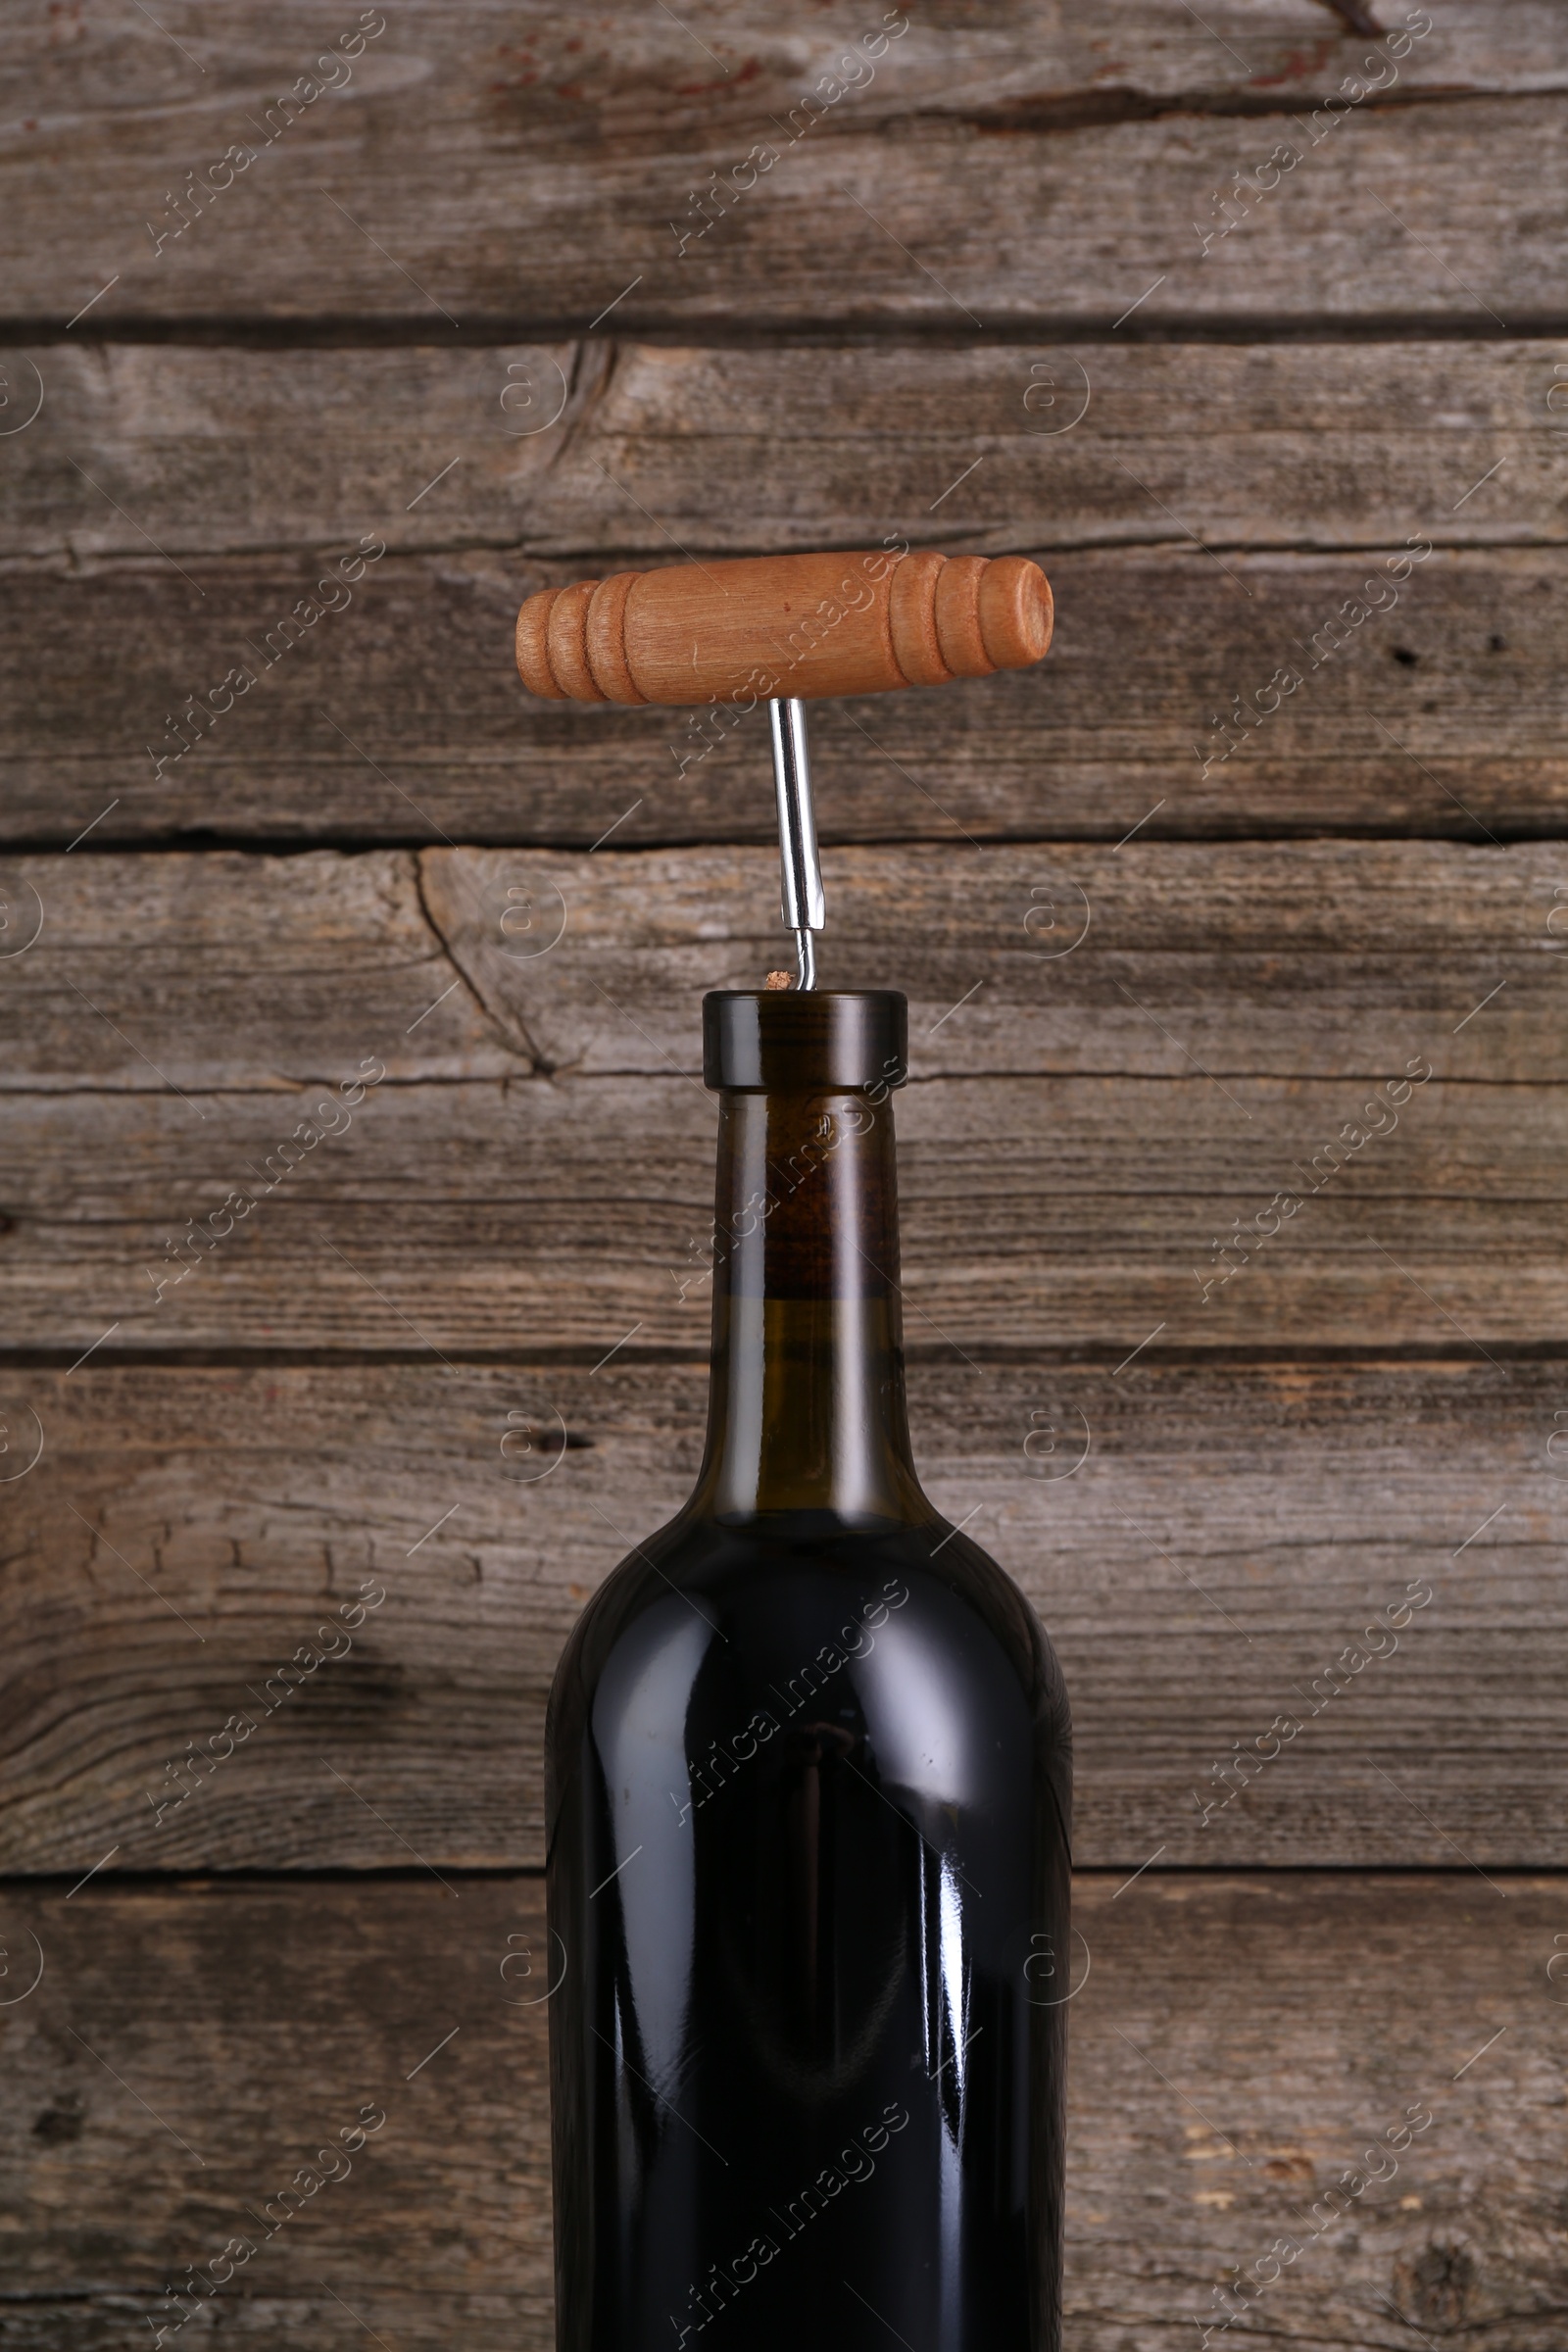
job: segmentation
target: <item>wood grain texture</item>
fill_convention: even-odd
[[[7,2340],[28,2352],[108,2352],[176,2314],[165,2292],[237,2239],[254,2246],[212,2316],[236,2344],[338,2352],[357,2319],[396,2352],[544,2352],[551,2339],[544,2008],[511,2005],[532,1987],[515,1964],[543,1943],[537,1881],[461,1881],[455,1903],[433,1882],[402,1879],[351,1887],[193,1883],[168,1891],[95,1884],[74,1898],[5,1889],[6,1947],[47,1963],[37,1991],[2,2015],[9,2081],[5,2209],[17,2256],[4,2312]],[[1412,2337],[1488,2352],[1557,2352],[1563,2295],[1559,2146],[1565,2018],[1544,1972],[1568,1903],[1561,1880],[1443,1877],[1241,1879],[1150,1874],[1121,1894],[1113,1878],[1078,1879],[1076,1953],[1070,2034],[1066,2340],[1075,2352],[1156,2352],[1240,2304],[1224,2291],[1283,2239],[1299,2250],[1225,2343],[1337,2343],[1382,2352]],[[385,2119],[337,2179],[268,2238],[254,2217],[365,2109]],[[1419,2123],[1385,2179],[1344,2211],[1329,2196],[1407,2116]]]
[[[395,1082],[697,1074],[703,991],[757,986],[782,946],[777,854],[763,848],[623,852],[612,841],[592,856],[521,851],[100,854],[0,859],[0,900],[12,954],[0,958],[0,1092],[275,1093],[280,1120],[301,1089],[341,1080],[378,1056]],[[1446,1082],[1545,1084],[1568,1077],[1560,963],[1568,938],[1568,868],[1552,844],[1477,848],[1418,843],[1150,844],[1143,836],[1119,848],[1057,844],[828,849],[824,858],[829,922],[819,946],[824,986],[902,988],[909,997],[914,1079],[1009,1076],[1177,1077],[1202,1067],[1222,1079],[1373,1079],[1425,1053]]]
[[[831,839],[1088,838],[1115,842],[1137,826],[1169,836],[1406,832],[1480,840],[1560,832],[1568,800],[1568,696],[1560,655],[1568,571],[1558,549],[1439,550],[1397,590],[1398,604],[1356,624],[1343,617],[1370,578],[1386,604],[1398,542],[1375,554],[1301,557],[1111,549],[1051,557],[1057,634],[1040,669],[826,709],[812,730],[820,826]],[[521,596],[578,571],[479,553],[380,559],[353,588],[292,559],[221,558],[182,580],[162,564],[116,564],[92,575],[28,574],[24,609],[0,655],[14,723],[4,837],[65,848],[89,825],[95,841],[226,837],[296,845],[314,840],[501,841],[588,848],[613,828],[616,844],[771,839],[776,822],[761,723],[537,703],[515,679],[511,639]],[[1257,699],[1293,667],[1302,676],[1261,724]]]
[[[404,1350],[413,1339],[447,1355],[695,1347],[703,1335],[680,1281],[702,1264],[711,1226],[712,1104],[694,1079],[671,1076],[384,1085],[333,1135],[314,1094],[291,1102],[274,1094],[16,1096],[8,1112],[5,1257],[11,1344],[68,1361],[89,1348]],[[905,1318],[912,1346],[936,1348],[1089,1345],[1126,1352],[1162,1327],[1167,1347],[1555,1346],[1568,1316],[1568,1276],[1558,1245],[1564,1194],[1563,1102],[1554,1088],[1431,1084],[1369,1143],[1341,1152],[1372,1096],[1365,1082],[1253,1078],[1232,1083],[1192,1076],[937,1079],[900,1098]],[[1219,1253],[1241,1224],[1245,1268]],[[197,1241],[187,1223],[212,1212],[215,1241]]]
[[[89,573],[114,557],[147,561],[146,532],[177,561],[350,545],[371,529],[399,553],[498,547],[541,558],[665,564],[679,557],[880,545],[890,538],[993,553],[1182,543],[1189,528],[1219,551],[1397,548],[1418,528],[1442,546],[1562,543],[1568,501],[1568,391],[1557,342],[1219,345],[1103,342],[883,348],[858,342],[710,348],[617,340],[602,333],[553,345],[286,351],[175,344],[39,345],[7,361],[17,415],[35,365],[48,389],[40,415],[6,444],[0,504],[11,558],[68,559]]]
[[[137,18],[43,19],[11,60],[21,122],[0,172],[11,315],[65,326],[92,298],[96,332],[149,319],[355,319],[467,333],[517,320],[588,322],[615,303],[617,322],[851,320],[969,329],[1041,317],[1108,327],[1137,301],[1144,333],[1198,319],[1399,318],[1481,327],[1542,318],[1556,261],[1555,221],[1538,202],[1559,160],[1564,59],[1560,17],[1548,7],[1451,7],[1394,71],[1373,69],[1384,90],[1335,118],[1324,107],[1369,47],[1312,0],[1220,8],[1207,31],[1166,0],[1115,8],[1069,31],[1045,4],[1012,8],[981,29],[957,9],[913,24],[897,11],[825,10],[800,28],[714,8],[680,24],[623,5],[585,27],[560,7],[400,10],[353,58],[317,61],[354,36],[296,1],[225,41],[191,8],[164,32]],[[1293,137],[1299,159],[1225,243],[1203,251],[1218,197]]]
[[[557,1657],[581,1605],[634,1542],[675,1514],[694,1485],[706,1416],[707,1366],[691,1358],[640,1366],[623,1350],[607,1364],[139,1367],[0,1372],[7,1473],[43,1458],[4,1490],[7,1570],[0,1632],[6,1670],[0,1866],[13,1872],[140,1871],[399,1867],[416,1851],[440,1869],[540,1862],[543,1708]],[[1568,1865],[1556,1738],[1568,1615],[1562,1593],[1564,1372],[1559,1360],[1490,1366],[1459,1347],[1427,1362],[1172,1360],[1157,1344],[1122,1369],[1055,1355],[911,1367],[914,1449],[932,1498],[1020,1580],[1056,1642],[1076,1709],[1078,1859],[1130,1872],[1155,1853],[1187,1865]],[[387,1595],[293,1694],[268,1679],[356,1600],[367,1577]],[[1275,1748],[1249,1776],[1234,1757]]]
[[[7,919],[41,931],[0,970],[15,1034],[5,1207],[11,1344],[72,1357],[87,1347],[405,1349],[413,1340],[448,1353],[702,1347],[701,1319],[681,1286],[706,1265],[714,1106],[697,1080],[697,1005],[705,986],[756,985],[775,950],[776,866],[767,853],[624,854],[572,858],[487,852],[13,860]],[[902,1100],[907,1338],[913,1348],[1140,1344],[1158,1324],[1175,1347],[1554,1342],[1568,1301],[1552,1239],[1562,1189],[1556,856],[1548,851],[1332,845],[1206,850],[1136,843],[1111,849],[832,852],[828,982],[910,987],[916,1082]],[[1240,1222],[1245,1265],[1219,1254]],[[1432,1071],[1402,1102],[1386,1088]]]
[[[829,923],[817,946],[824,987],[901,987],[909,998],[914,1079],[988,1074],[1191,1075],[1195,1066],[1228,1078],[1371,1077],[1426,1050],[1447,1079],[1549,1082],[1568,1075],[1560,1032],[1559,939],[1568,930],[1561,852],[1553,846],[1476,849],[1417,844],[1147,845],[1139,839],[1119,847],[1014,845],[827,850],[823,861]],[[536,1066],[564,1074],[695,1067],[696,1005],[703,988],[755,986],[778,946],[777,857],[767,851],[614,853],[434,852],[419,856],[421,909],[498,1028],[530,1046]],[[58,992],[57,965],[39,956],[16,984]],[[19,863],[46,891],[63,859]],[[70,1045],[56,1053],[82,1053],[80,1007],[68,1003]],[[40,1004],[35,1035],[59,1036]]]

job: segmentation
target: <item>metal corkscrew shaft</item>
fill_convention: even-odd
[[[825,911],[811,794],[805,708],[800,699],[772,700],[769,710],[781,854],[781,908],[784,925],[795,934],[798,959],[797,987],[806,991],[815,987],[814,955],[811,934],[824,929]]]

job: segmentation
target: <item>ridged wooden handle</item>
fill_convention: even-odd
[[[880,550],[846,554],[800,554],[687,564],[541,591],[523,604],[516,624],[516,666],[530,692],[549,699],[666,705],[866,694],[1028,666],[1045,656],[1054,626],[1051,591],[1040,565],[1024,558],[947,557],[935,552]]]

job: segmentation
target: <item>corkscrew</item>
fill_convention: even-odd
[[[814,934],[824,928],[825,907],[812,802],[805,707],[807,700],[890,691],[1033,665],[1048,651],[1053,627],[1052,591],[1040,566],[1023,557],[948,557],[900,545],[875,551],[790,555],[691,564],[543,590],[523,603],[516,621],[516,666],[527,689],[548,700],[686,707],[703,698],[748,710],[768,702],[781,858],[781,913],[797,945],[797,989],[815,987]],[[768,987],[788,986],[788,974],[772,973]]]

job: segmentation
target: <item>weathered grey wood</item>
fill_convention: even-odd
[[[255,2246],[213,2315],[237,2344],[337,2352],[356,2319],[407,2352],[542,2352],[551,2339],[544,2009],[507,2004],[529,1982],[500,1964],[542,1941],[537,1881],[461,1881],[455,1903],[431,1880],[352,1886],[212,1886],[149,1892],[96,1882],[71,1900],[6,1887],[0,1905],[18,1972],[43,1944],[44,1981],[3,2018],[11,2108],[7,2205],[17,2222],[5,2332],[24,2352],[107,2352],[178,2316],[165,2292],[238,2239]],[[1559,2153],[1564,2019],[1544,1973],[1565,1910],[1560,1880],[1255,1878],[1148,1875],[1121,1894],[1113,1878],[1081,1877],[1072,1999],[1065,2339],[1075,2352],[1157,2352],[1239,2305],[1216,2291],[1285,2239],[1299,2250],[1226,2344],[1463,2342],[1485,2352],[1555,2352],[1561,2340]],[[386,2120],[270,2244],[252,2217],[363,2110]],[[1371,2168],[1387,2176],[1346,2210],[1329,2191]]]
[[[368,530],[401,552],[491,547],[549,557],[663,563],[680,547],[695,555],[881,543],[887,537],[986,551],[1168,544],[1189,528],[1216,548],[1399,548],[1417,527],[1439,545],[1561,544],[1568,483],[1568,380],[1555,344],[1009,345],[890,350],[852,344],[760,350],[618,344],[607,333],[574,343],[440,349],[273,351],[178,345],[42,346],[6,364],[20,382],[31,363],[49,387],[41,415],[7,446],[0,508],[13,557],[147,560],[147,534],[177,560],[352,545]]]
[[[64,324],[92,301],[93,332],[148,318],[387,318],[441,333],[525,319],[588,321],[618,299],[617,320],[911,319],[957,331],[1042,316],[1110,324],[1143,296],[1142,331],[1173,320],[1398,317],[1489,326],[1550,313],[1557,247],[1538,198],[1560,160],[1561,20],[1550,8],[1451,8],[1408,53],[1396,84],[1325,132],[1295,131],[1303,159],[1230,239],[1204,255],[1198,233],[1237,169],[1250,176],[1363,58],[1369,44],[1312,0],[1217,10],[1205,29],[1165,0],[1103,12],[1063,35],[1058,12],[1036,5],[978,31],[967,21],[906,25],[866,74],[865,50],[883,12],[841,8],[804,27],[715,9],[679,24],[625,6],[588,27],[563,9],[400,10],[330,93],[313,99],[224,194],[194,198],[177,240],[172,193],[236,144],[262,146],[261,115],[333,37],[299,0],[235,38],[191,7],[168,26],[43,19],[12,64],[21,128],[0,172],[5,272],[13,314]],[[721,172],[732,188],[759,141],[780,157],[700,240],[692,195]],[[802,101],[852,48],[858,81],[812,128]]]
[[[7,1540],[0,1652],[7,1660],[0,1864],[15,1872],[154,1869],[398,1867],[414,1848],[440,1868],[535,1864],[542,1858],[540,1752],[548,1682],[577,1610],[632,1543],[674,1514],[690,1491],[701,1450],[708,1375],[693,1359],[639,1366],[625,1349],[606,1365],[103,1368],[103,1354],[72,1374],[0,1370],[7,1471],[37,1465],[1,1491]],[[917,1361],[910,1376],[916,1454],[933,1499],[1019,1578],[1056,1641],[1076,1707],[1079,1859],[1130,1872],[1154,1854],[1190,1865],[1567,1863],[1557,1740],[1568,1625],[1559,1565],[1567,1512],[1561,1363],[1488,1365],[1460,1348],[1429,1364],[1171,1362],[1156,1346],[1120,1370],[1054,1354],[1002,1362]],[[267,1682],[368,1579],[387,1595],[292,1698]],[[1265,1755],[1247,1787],[1236,1744]]]
[[[1479,838],[1560,832],[1568,803],[1568,695],[1561,659],[1566,559],[1556,548],[1438,551],[1398,589],[1399,603],[1348,633],[1342,653],[1313,662],[1312,643],[1371,577],[1389,581],[1377,555],[1206,554],[1184,540],[1166,550],[1111,549],[1047,556],[1059,609],[1055,644],[1038,671],[822,708],[812,726],[821,821],[827,839],[1078,837],[1388,831]],[[219,835],[295,845],[313,840],[508,841],[588,848],[613,827],[615,844],[768,839],[775,823],[765,748],[756,723],[722,737],[677,712],[537,704],[514,676],[511,633],[521,595],[583,568],[474,550],[449,557],[385,557],[293,648],[268,662],[267,640],[323,574],[320,563],[231,557],[200,563],[185,581],[155,558],[78,574],[32,569],[0,656],[0,683],[12,715],[4,837],[64,848],[90,825],[92,842]],[[166,721],[247,666],[256,680],[181,760]],[[1260,727],[1255,699],[1291,666],[1304,679]],[[1252,731],[1230,753],[1216,717],[1230,715],[1241,697]]]
[[[73,1356],[89,1347],[398,1349],[416,1340],[449,1354],[692,1346],[693,1310],[676,1294],[710,1229],[713,1104],[694,1078],[649,1076],[385,1085],[359,1106],[351,1127],[304,1150],[294,1173],[278,1155],[322,1094],[19,1096],[8,1108],[8,1326],[13,1345]],[[1319,1160],[1373,1099],[1366,1082],[1177,1075],[1161,1077],[942,1078],[910,1088],[900,1104],[906,1313],[915,1345],[1134,1348],[1162,1326],[1167,1347],[1556,1343],[1568,1318],[1568,1276],[1559,1243],[1565,1185],[1562,1096],[1552,1087],[1432,1083],[1353,1155]],[[1252,1231],[1247,1270],[1205,1298],[1234,1218]],[[234,1216],[211,1247],[187,1238],[187,1219]],[[1403,1037],[1391,1040],[1389,1077],[1401,1069]]]
[[[500,851],[53,856],[0,860],[0,896],[13,955],[0,959],[0,1091],[275,1092],[281,1118],[301,1088],[344,1078],[377,1057],[397,1081],[695,1071],[704,989],[758,986],[790,945],[779,927],[777,853],[763,848],[623,852],[612,841],[594,855]],[[992,1074],[1191,1075],[1196,1061],[1218,1078],[1373,1078],[1424,1052],[1447,1079],[1535,1083],[1568,1077],[1558,960],[1568,940],[1568,869],[1552,845],[1475,849],[1421,843],[1152,844],[1142,837],[1122,847],[1010,844],[828,849],[824,858],[830,921],[819,951],[825,985],[906,990],[915,1079]]]
[[[1079,1894],[1076,1919],[1096,1964],[1071,2012],[1068,2340],[1080,2352],[1156,2352],[1240,2309],[1240,2297],[1215,2294],[1241,2272],[1256,2307],[1212,2343],[1394,2347],[1419,2338],[1546,2352],[1560,2339],[1563,2281],[1560,2231],[1543,2209],[1546,2136],[1556,2129],[1565,2025],[1544,1973],[1565,1902],[1560,1884],[1316,1880],[1188,1882],[1151,1877],[1124,1892],[1096,1881]],[[1390,2176],[1352,2204],[1337,2228],[1328,2190],[1376,2171]],[[1373,2154],[1405,2119],[1431,2118],[1401,2153]],[[1290,2247],[1299,2249],[1273,2287],[1256,2287]]]
[[[1446,1078],[1543,1082],[1567,1075],[1557,956],[1568,922],[1562,853],[1548,845],[1512,849],[1410,844],[1148,845],[1141,838],[1118,848],[1012,845],[827,850],[823,861],[830,922],[818,949],[824,986],[899,986],[907,993],[914,1079],[997,1073],[1192,1075],[1196,1064],[1219,1077],[1375,1075],[1426,1050]],[[700,989],[758,986],[767,964],[789,956],[777,916],[777,855],[768,849],[612,855],[609,847],[591,856],[440,851],[420,854],[421,906],[498,1029],[562,1074],[695,1067]],[[79,1004],[71,1006],[70,1038],[61,1055],[80,1053]],[[39,889],[64,862],[38,859]],[[29,978],[50,985],[46,960]]]
[[[242,2343],[341,2346],[358,2318],[396,2346],[545,2344],[550,2333],[550,2214],[543,2009],[510,2005],[519,1948],[508,1936],[539,1936],[538,1882],[470,1880],[454,1895],[424,1877],[368,1886],[190,1886],[172,1893],[87,1886],[65,1902],[66,1882],[41,1898],[0,1889],[10,1984],[22,1987],[43,1949],[44,1978],[32,1995],[0,2013],[9,2082],[5,2208],[12,2231],[5,2332],[26,2348],[124,2345],[179,2319],[178,2289],[236,2238],[252,2245],[216,2319]],[[281,2193],[312,2159],[380,2114],[373,2135],[318,2168],[339,2173],[280,2228]]]

